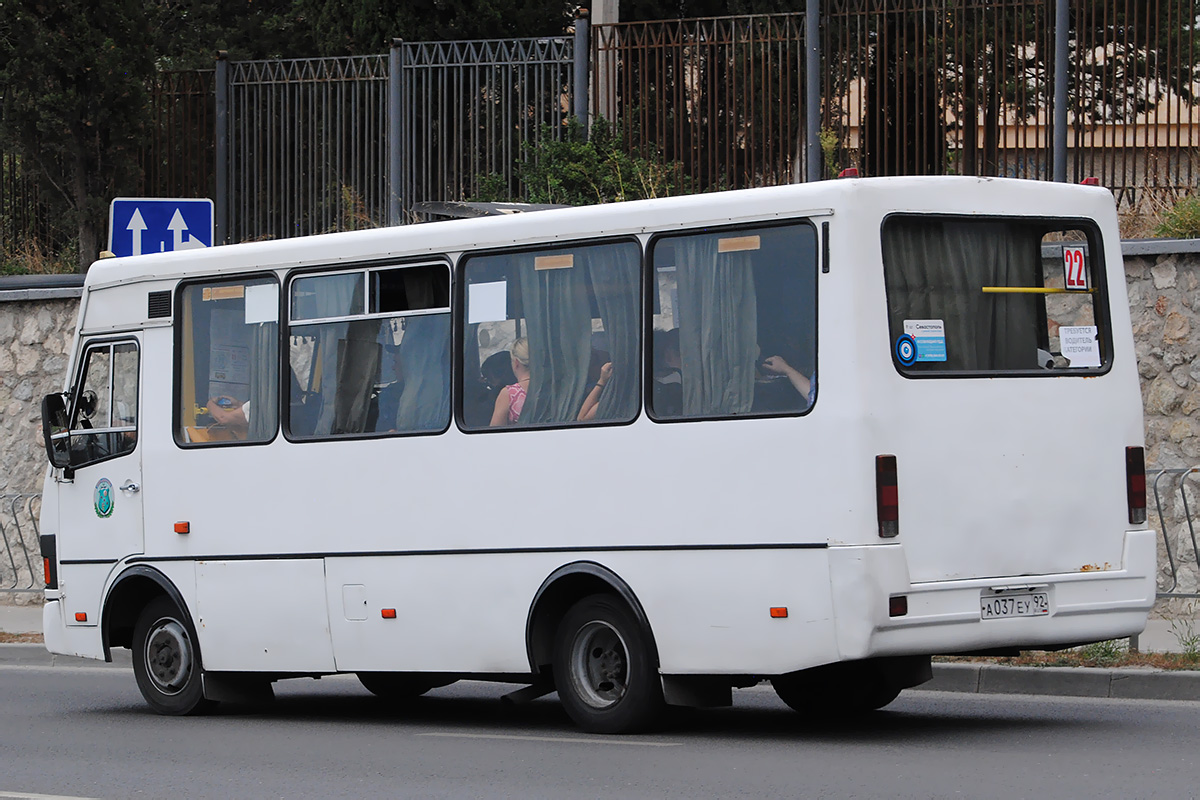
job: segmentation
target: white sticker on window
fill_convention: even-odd
[[[1071,326],[1059,328],[1060,346],[1061,354],[1068,359],[1072,368],[1095,367],[1101,367],[1100,351],[1097,326]]]
[[[479,283],[468,285],[468,323],[473,324],[485,322],[504,321],[507,317],[507,281]]]
[[[1064,284],[1066,289],[1070,291],[1085,291],[1089,290],[1085,251],[1083,246],[1063,246],[1064,272]]]
[[[916,347],[915,362],[943,362],[947,360],[944,321],[939,319],[933,320],[904,320],[904,332],[912,338]]]
[[[273,283],[247,286],[244,293],[245,308],[245,325],[278,321],[278,285]]]

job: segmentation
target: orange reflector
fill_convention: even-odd
[[[908,609],[906,596],[893,596],[889,598],[889,617],[895,617],[906,616]]]
[[[182,521],[174,523],[174,532],[178,534],[186,534],[190,533],[190,523],[186,521]]]
[[[387,619],[396,619],[396,610],[393,608],[386,608],[381,610],[382,618]]]
[[[49,588],[52,586],[51,573],[51,562],[49,558],[44,558],[44,580],[45,586]]]
[[[786,607],[773,607],[769,609],[771,618],[788,618],[788,611]]]
[[[76,612],[74,616],[75,616],[75,621],[80,622],[87,622],[87,614],[84,612]]]

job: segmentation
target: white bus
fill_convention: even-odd
[[[108,660],[113,647],[131,647],[137,682],[147,702],[163,714],[194,714],[221,700],[269,696],[275,679],[353,672],[372,693],[402,699],[463,678],[517,684],[514,700],[555,691],[575,723],[597,733],[645,729],[665,705],[728,705],[734,689],[769,679],[784,702],[804,713],[877,709],[930,676],[930,656],[1058,648],[1140,632],[1155,597],[1155,537],[1146,524],[1141,402],[1113,197],[1102,188],[996,179],[934,177],[846,180],[379,229],[98,261],[86,276],[68,385],[43,404],[48,470],[41,523],[47,582],[44,628],[49,651]]]

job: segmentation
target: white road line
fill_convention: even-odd
[[[70,796],[50,795],[30,793],[10,792],[0,791],[0,798],[7,798],[13,800],[96,800],[95,798],[91,798],[75,796]]]
[[[508,735],[504,734],[479,734],[440,732],[414,734],[418,736],[450,738],[486,739],[530,741],[556,743],[576,743],[585,744],[639,746],[644,747],[669,747],[682,746],[681,742],[657,742],[622,739],[574,738]]]

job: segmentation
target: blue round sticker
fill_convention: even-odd
[[[903,334],[896,340],[895,351],[896,356],[902,365],[907,366],[911,365],[916,361],[917,353],[917,346],[913,337],[907,334]]]
[[[113,485],[107,478],[101,478],[96,484],[94,492],[94,508],[98,517],[103,518],[107,518],[112,515],[114,508]]]

